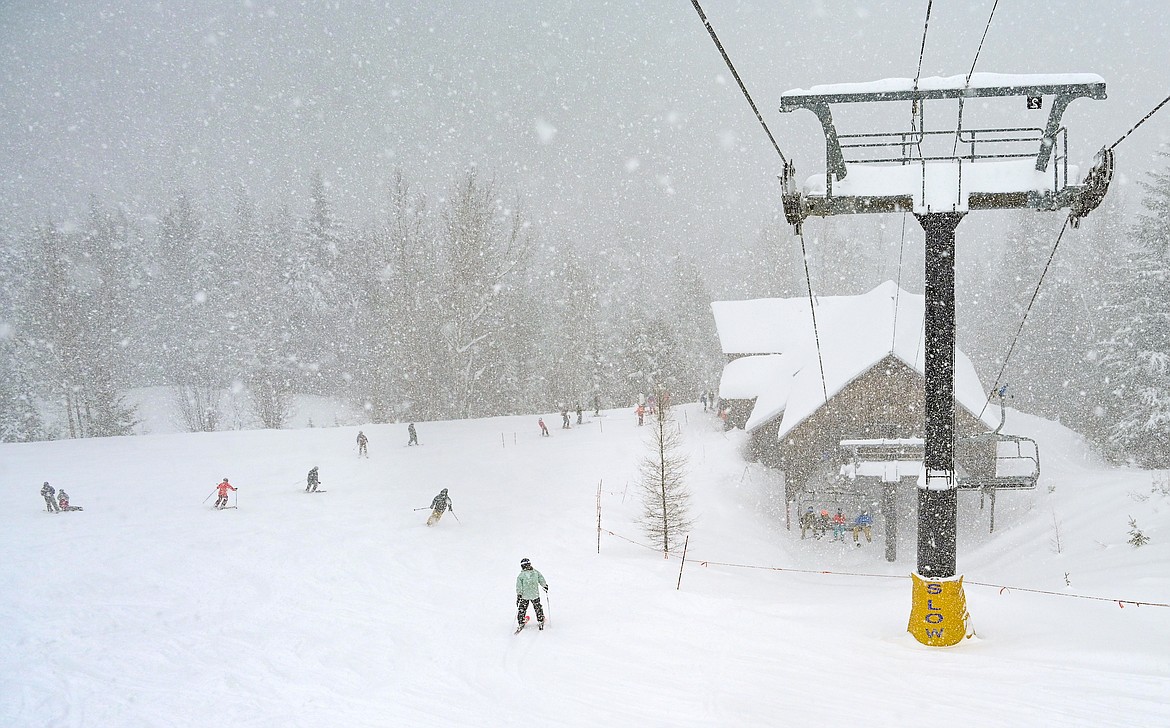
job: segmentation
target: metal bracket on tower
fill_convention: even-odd
[[[786,161],[781,175],[782,203],[787,222],[792,225],[796,234],[801,235],[803,222],[808,213],[804,206],[804,198],[796,182],[794,162]]]
[[[1099,206],[1107,192],[1113,176],[1114,168],[1114,155],[1112,149],[1103,148],[1095,157],[1093,166],[1085,176],[1082,190],[1071,203],[1069,221],[1073,228],[1079,227],[1080,221]]]

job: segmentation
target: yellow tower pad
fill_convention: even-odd
[[[913,601],[908,630],[923,645],[941,647],[957,644],[968,635],[967,623],[968,617],[962,576],[945,579],[930,579],[912,572]]]

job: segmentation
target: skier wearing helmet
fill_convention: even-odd
[[[439,494],[434,498],[431,505],[432,513],[428,518],[426,524],[428,526],[432,526],[440,520],[445,511],[449,510],[453,512],[453,507],[447,488],[443,488]]]
[[[539,571],[534,569],[528,558],[523,558],[520,563],[521,570],[516,579],[517,609],[518,632],[525,627],[527,608],[531,601],[538,620],[538,629],[543,630],[545,625],[545,617],[540,598],[540,588],[547,592],[549,587],[544,577]]]

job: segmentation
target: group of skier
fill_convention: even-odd
[[[368,439],[363,431],[359,431],[356,439],[358,451],[358,458],[363,457],[368,458]],[[419,445],[417,430],[414,423],[409,423],[407,428],[408,438],[407,446]]]
[[[837,508],[835,514],[831,515],[827,509],[821,509],[818,515],[811,506],[800,516],[799,522],[802,541],[811,530],[812,537],[819,540],[832,531],[832,541],[845,543],[845,533],[848,528],[852,530],[853,538],[856,545],[860,546],[859,536],[863,533],[867,542],[872,542],[872,533],[873,517],[867,509],[862,509],[858,515],[850,522],[843,513],[841,508]]]
[[[516,580],[517,634],[527,625],[527,607],[531,604],[537,617],[538,629],[543,630],[546,624],[546,614],[540,598],[540,591],[548,592],[548,583],[540,572],[533,568],[529,559],[525,558],[521,560],[521,570]],[[41,490],[48,511],[55,514],[64,511],[81,511],[81,507],[69,505],[69,495],[63,489],[57,490],[45,480]],[[436,525],[448,510],[454,515],[453,502],[446,487],[434,498],[429,506],[430,514],[425,524],[429,527]],[[217,496],[213,507],[218,510],[237,507],[229,504],[229,492],[239,491],[226,476],[215,487],[213,494]],[[322,492],[319,467],[315,465],[308,471],[305,492]],[[368,457],[367,450],[368,440],[360,430],[357,437],[359,457]],[[408,445],[418,445],[416,427],[411,423],[408,428],[409,438]],[[547,435],[547,431],[541,418],[541,428]]]
[[[69,496],[63,488],[59,490],[52,487],[48,481],[45,481],[40,492],[46,503],[46,508],[48,512],[55,513],[84,510],[78,506],[71,506],[69,500]]]

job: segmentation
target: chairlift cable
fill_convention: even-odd
[[[928,0],[920,49],[920,53],[916,72],[913,83],[913,90],[917,92],[922,69],[925,48],[933,0]],[[916,116],[919,111],[919,101],[915,99],[912,103],[911,114],[911,129],[912,133],[917,132]],[[921,143],[922,139],[920,135],[914,143],[918,151],[920,159],[922,156]]]
[[[922,68],[925,46],[927,35],[933,0],[928,0],[928,2],[924,24],[917,69],[913,85],[913,90],[917,91]]]
[[[998,5],[999,0],[994,0],[993,6],[991,10],[980,41],[975,54],[970,68],[965,80],[964,88],[969,87],[970,82],[996,10]],[[958,120],[952,153],[953,156],[957,151],[957,146],[959,139],[963,114],[965,97],[960,96],[958,104]]]
[[[1140,126],[1170,101],[1170,95],[1158,104],[1140,120],[1128,131],[1108,148],[1109,152],[1114,149]]]
[[[745,85],[724,48],[716,33],[697,0],[692,0],[693,6],[704,24],[727,66],[732,74],[766,134],[783,163],[787,165],[788,161],[778,145],[772,133],[767,125]]]
[[[1000,368],[991,390],[993,392],[998,390],[1004,373],[1020,337],[1031,309],[1035,303],[1043,283],[1064,235],[1069,226],[1071,217],[1066,217],[1049,256],[1046,262],[1031,298],[1026,308],[1019,326]],[[989,394],[978,417],[982,417],[991,399],[991,394]]]
[[[826,403],[829,399],[827,391],[827,385],[822,354],[819,337],[819,332],[815,310],[815,300],[813,296],[808,265],[808,258],[803,231],[799,233],[803,264],[810,306],[810,311],[819,364],[822,387]]]

